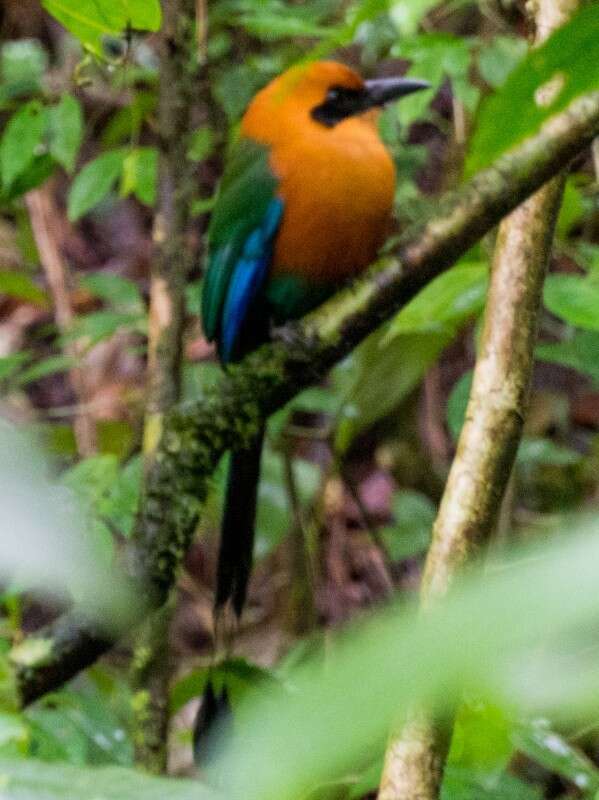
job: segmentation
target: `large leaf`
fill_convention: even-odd
[[[398,335],[437,331],[452,334],[467,320],[481,311],[484,305],[488,281],[488,271],[485,264],[478,262],[467,262],[458,264],[433,280],[421,291],[392,320],[385,342]]]
[[[418,384],[426,372],[451,340],[453,335],[441,330],[428,333],[414,333],[397,335],[383,345],[386,332],[377,331],[366,339],[355,352],[352,358],[354,362],[351,387],[336,431],[335,448],[342,452],[348,448],[356,435],[393,410]]]
[[[166,800],[207,800],[217,796],[197,781],[156,778],[134,770],[120,767],[82,768],[60,763],[53,764],[27,759],[9,761],[0,759],[0,783],[2,800],[79,800]]]
[[[535,352],[536,357],[540,360],[558,364],[577,370],[583,374],[588,375],[599,387],[599,360],[597,356],[599,352],[599,331],[575,331],[573,337],[561,342],[538,344]]]
[[[557,274],[549,276],[546,280],[544,290],[544,303],[547,309],[567,323],[591,331],[599,331],[599,282],[591,278],[574,275]]]
[[[536,131],[544,120],[566,107],[575,97],[599,87],[599,70],[596,66],[599,62],[599,4],[591,3],[580,11],[571,21],[557,31],[541,46],[533,51],[512,71],[500,90],[483,102],[471,142],[465,171],[470,175],[488,165],[502,153]],[[544,92],[538,91],[543,86]]]
[[[98,55],[104,55],[103,45],[107,38],[120,35],[129,26],[135,29],[154,31],[159,29],[161,22],[160,0],[43,0],[43,6],[51,14],[87,47]]]
[[[596,585],[599,574],[599,530],[595,521],[579,537],[570,521],[567,538],[521,551],[498,568],[454,585],[446,601],[425,615],[411,614],[399,604],[348,631],[335,642],[328,639],[326,664],[322,662],[322,653],[289,673],[288,680],[294,691],[278,698],[261,692],[243,702],[236,717],[236,727],[214,769],[222,781],[223,791],[232,800],[269,800],[304,797],[311,788],[352,770],[377,742],[383,743],[389,726],[416,702],[448,711],[463,693],[484,689],[488,697],[504,698],[527,709],[559,707],[567,715],[596,719],[599,675],[595,650],[588,647],[588,635],[599,619]],[[505,776],[495,786],[507,789],[500,794],[490,788],[488,797],[531,797],[529,787]],[[497,764],[506,745],[500,735]],[[485,797],[472,791],[470,797]]]

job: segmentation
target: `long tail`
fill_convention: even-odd
[[[230,600],[236,616],[240,617],[245,601],[252,563],[258,482],[259,482],[261,454],[264,436],[263,428],[247,449],[235,451],[231,454],[223,517],[218,561],[215,600],[216,612]]]

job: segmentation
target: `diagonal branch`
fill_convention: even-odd
[[[574,100],[567,109],[551,118],[540,130],[442,202],[440,211],[419,229],[405,234],[394,257],[388,258],[305,319],[276,333],[273,342],[259,349],[226,373],[216,386],[193,403],[178,406],[165,417],[162,438],[146,480],[145,492],[138,520],[134,573],[148,585],[148,604],[159,605],[174,582],[180,562],[192,538],[210,482],[210,477],[225,450],[249,441],[264,419],[305,387],[322,378],[328,369],[415,295],[427,283],[447,268],[503,217],[566,165],[590,143],[599,130],[599,91]],[[42,665],[29,664],[27,671],[17,670],[17,680],[24,704],[56,686],[56,662],[61,662],[61,651],[55,647]],[[52,640],[52,627],[38,634]],[[77,641],[68,643],[70,651],[77,650]],[[90,664],[97,656],[97,649],[86,661]],[[62,671],[62,681],[69,677],[67,669]],[[86,665],[84,652],[78,666]]]

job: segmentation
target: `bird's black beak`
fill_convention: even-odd
[[[388,102],[399,99],[415,92],[430,88],[431,84],[426,81],[417,79],[402,77],[396,78],[388,78],[369,80],[365,81],[366,99],[367,107],[373,107],[382,106]]]
[[[342,120],[352,116],[361,114],[372,108],[383,106],[387,102],[393,101],[417,91],[430,88],[430,84],[426,81],[402,77],[371,80],[365,82],[363,88],[356,89],[340,86],[332,86],[329,90],[325,99],[322,103],[312,109],[311,114],[314,119],[328,127],[333,127]]]

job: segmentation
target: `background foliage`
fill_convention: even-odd
[[[207,776],[215,791],[197,782],[152,780],[133,770],[132,721],[136,700],[130,689],[126,645],[58,692],[21,711],[6,667],[9,650],[27,660],[27,636],[74,601],[112,616],[121,614],[113,559],[131,533],[139,495],[149,273],[158,182],[159,0],[7,0],[0,12],[0,345],[2,501],[8,520],[0,547],[0,795],[10,798],[200,797],[221,789],[226,797],[364,798],[376,790],[388,724],[396,706],[421,698],[457,712],[442,797],[447,800],[597,796],[599,789],[596,689],[596,524],[580,524],[580,514],[597,512],[599,468],[599,224],[597,151],[578,160],[569,174],[545,294],[531,409],[488,573],[424,625],[408,611],[467,401],[494,237],[484,240],[336,368],[325,384],[305,392],[271,419],[260,493],[256,577],[236,656],[211,669],[210,593],[224,464],[179,585],[172,630],[170,772],[189,776],[192,708],[210,673],[219,689],[226,686],[240,729]],[[379,124],[398,167],[397,228],[417,222],[438,196],[535,130],[544,119],[599,83],[599,5],[589,2],[568,26],[530,55],[523,8],[519,3],[418,0],[307,1],[216,0],[209,4],[205,62],[200,69],[186,158],[197,188],[192,204],[197,265],[189,277],[183,375],[183,397],[196,397],[219,369],[198,325],[202,237],[230,136],[252,94],[281,70],[306,57],[339,57],[368,75],[409,74],[428,79],[433,87],[386,110]],[[328,630],[389,597],[393,590],[400,603],[330,646]],[[55,242],[43,245],[35,230],[34,197],[43,199]],[[506,558],[507,547],[532,540],[544,544],[534,557]],[[75,429],[82,414],[94,432],[92,452],[83,451]],[[43,246],[58,251],[64,285],[56,287]],[[537,89],[554,83],[548,104],[535,103]],[[61,300],[70,312],[65,323],[57,312]],[[548,544],[560,530],[569,540]]]

